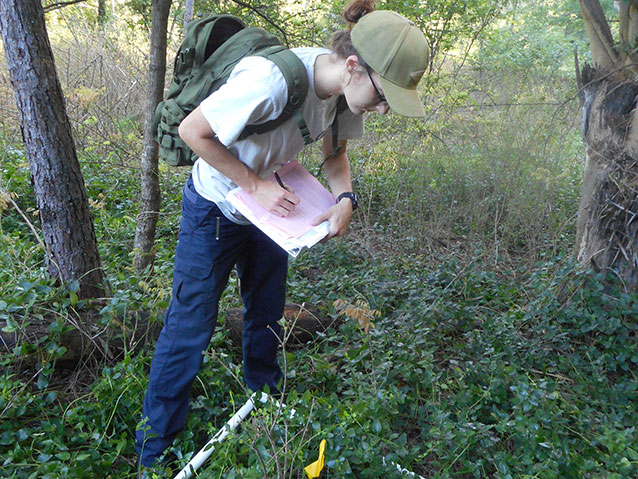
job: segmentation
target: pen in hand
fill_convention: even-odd
[[[281,178],[277,172],[274,172],[274,175],[276,180],[280,187],[286,190],[290,193],[293,193],[294,195],[294,190],[291,186],[284,184]]]
[[[282,180],[278,173],[275,170],[274,175],[274,176],[279,186],[289,192],[294,194],[294,190],[289,186],[285,185]],[[291,199],[286,198],[286,200],[290,203],[295,204],[297,204],[290,200]]]

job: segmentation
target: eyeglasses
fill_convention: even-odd
[[[384,102],[388,103],[387,102],[386,98],[381,94],[378,88],[373,80],[369,69],[366,68],[366,71],[372,84],[377,95],[378,99],[377,105]]]

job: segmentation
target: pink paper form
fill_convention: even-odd
[[[335,200],[332,194],[313,176],[302,167],[296,160],[282,167],[278,173],[285,185],[292,187],[296,195],[300,197],[300,203],[296,205],[295,210],[286,217],[280,217],[268,212],[257,203],[249,194],[242,190],[234,190],[233,194],[250,210],[258,221],[276,228],[286,235],[298,238],[312,229],[311,223],[313,219],[335,204]],[[276,181],[273,174],[267,180]]]

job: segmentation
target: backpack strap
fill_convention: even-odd
[[[309,145],[315,141],[310,134],[309,129],[302,115],[300,108],[295,114],[295,118],[297,125],[304,140],[304,145]]]
[[[317,172],[318,177],[324,165],[327,161],[337,156],[341,151],[341,146],[338,145],[338,116],[344,111],[348,108],[348,106],[344,95],[340,95],[337,100],[337,106],[335,116],[333,122],[331,126],[332,146],[332,152],[326,156],[320,165]]]
[[[294,115],[306,145],[314,141],[311,136],[308,128],[301,114],[300,108],[306,98],[309,86],[308,75],[304,64],[295,54],[285,47],[277,45],[265,49],[254,54],[258,56],[262,56],[275,63],[283,75],[286,82],[288,93],[288,101],[279,117],[260,124],[247,125],[239,137],[240,140],[252,134],[271,131],[284,123]]]

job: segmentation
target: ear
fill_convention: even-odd
[[[359,65],[358,58],[356,55],[351,55],[346,58],[345,63],[345,68],[348,73],[352,74],[356,69]]]
[[[343,77],[342,76],[343,82],[343,87],[347,86],[353,81],[354,75],[357,71],[357,69],[360,65],[357,55],[349,55],[345,60],[344,64]]]

